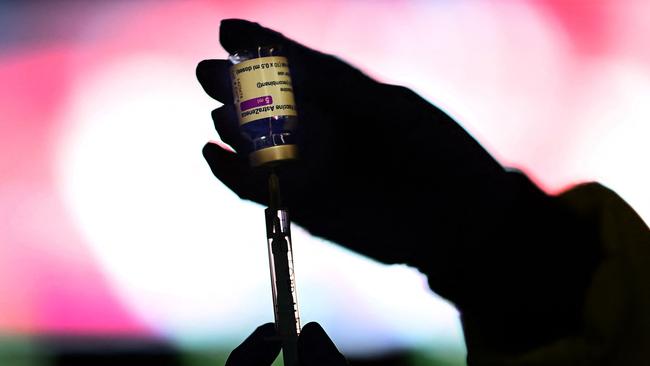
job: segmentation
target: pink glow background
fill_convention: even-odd
[[[0,331],[14,333],[56,333],[149,334],[155,331],[115,295],[115,288],[67,207],[57,183],[57,148],[70,125],[63,119],[71,104],[84,102],[83,96],[74,95],[75,86],[117,60],[141,53],[170,57],[187,67],[187,78],[193,78],[194,68],[199,59],[225,57],[218,44],[218,25],[221,18],[236,17],[258,21],[310,46],[338,55],[384,81],[407,85],[451,113],[504,164],[526,170],[546,191],[555,192],[583,180],[598,180],[618,191],[647,220],[650,214],[648,147],[650,108],[650,3],[643,1],[534,1],[392,1],[372,2],[366,1],[108,2],[43,2],[0,6],[3,33],[0,54]],[[194,123],[210,123],[208,108],[204,120]],[[201,159],[198,145],[196,159]]]

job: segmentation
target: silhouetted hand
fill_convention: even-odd
[[[454,303],[461,311],[464,324],[471,324],[471,332],[484,340],[480,348],[511,353],[525,351],[575,331],[580,323],[584,295],[594,269],[597,255],[592,223],[576,216],[566,204],[542,192],[522,174],[506,171],[449,116],[408,89],[378,82],[337,58],[312,50],[260,25],[242,20],[223,20],[220,30],[220,43],[229,52],[265,45],[281,45],[289,61],[299,122],[296,132],[300,159],[279,171],[284,202],[294,221],[314,234],[386,263],[406,263],[425,272],[432,289]],[[202,152],[216,177],[242,198],[268,204],[266,175],[249,168],[235,112],[228,70],[230,66],[226,60],[203,60],[197,67],[197,77],[208,94],[225,104],[211,113],[222,140],[240,153],[233,153],[209,142]]]
[[[435,233],[438,243],[452,242],[454,237],[467,228],[468,215],[499,217],[492,207],[488,213],[484,211],[483,199],[502,200],[492,187],[501,184],[506,173],[471,137],[448,116],[407,88],[379,83],[337,58],[317,52],[288,39],[276,32],[243,20],[223,20],[220,30],[220,43],[229,52],[268,44],[281,45],[289,60],[299,121],[297,133],[300,161],[280,171],[284,203],[289,208],[294,221],[313,233],[384,262],[417,264],[428,238]],[[239,133],[228,70],[230,66],[226,60],[204,60],[197,67],[197,77],[208,94],[225,105],[212,112],[215,125],[222,139],[240,153],[246,147]],[[206,144],[203,153],[214,174],[240,197],[267,205],[267,178],[249,168],[246,154],[234,154],[214,144]]]
[[[243,343],[233,350],[226,362],[226,366],[269,366],[277,357],[281,349],[281,343],[277,336],[274,323],[266,323],[255,330]],[[346,359],[338,350],[332,341],[319,324],[311,321],[303,327],[298,339],[298,358],[301,366],[342,366],[347,365]]]

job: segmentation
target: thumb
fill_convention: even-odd
[[[296,44],[286,39],[282,34],[267,28],[263,27],[259,24],[240,19],[223,19],[220,25],[220,42],[224,49],[230,53],[232,53],[246,49],[253,48],[257,48],[260,44],[267,45],[278,45],[287,46],[289,43]]]
[[[315,322],[310,322],[304,326],[299,336],[298,343],[298,353],[301,366],[342,366],[347,365],[347,361],[337,348],[333,342],[319,324]]]
[[[292,79],[294,83],[294,87],[298,87],[302,82],[329,81],[324,84],[320,83],[313,91],[320,92],[324,89],[340,92],[347,89],[356,82],[368,82],[372,80],[360,71],[335,57],[316,51],[286,37],[282,34],[259,24],[241,19],[223,19],[220,25],[220,42],[223,48],[231,53],[248,49],[256,49],[261,45],[275,45],[280,47],[289,59],[292,70]],[[327,86],[332,82],[332,77],[340,81],[333,86]]]

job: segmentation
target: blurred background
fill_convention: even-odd
[[[220,19],[234,17],[257,21],[311,47],[337,55],[382,81],[408,86],[455,117],[502,164],[522,170],[550,194],[580,182],[596,180],[618,192],[646,221],[650,220],[650,43],[650,2],[641,0],[417,1],[238,1],[29,1],[0,3],[0,365],[142,364],[222,365],[229,352],[257,326],[273,319],[262,206],[239,200],[213,177],[200,152],[205,142],[218,139],[209,112],[220,105],[203,92],[193,73],[200,59],[226,57],[217,40]],[[465,350],[457,310],[429,290],[423,275],[404,265],[383,265],[293,228],[297,284],[303,322],[319,321],[344,353],[358,364],[464,365]]]

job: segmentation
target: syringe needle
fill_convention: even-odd
[[[269,176],[269,208],[276,210],[280,208],[281,204],[281,200],[279,183],[279,179],[277,175],[273,169]]]

